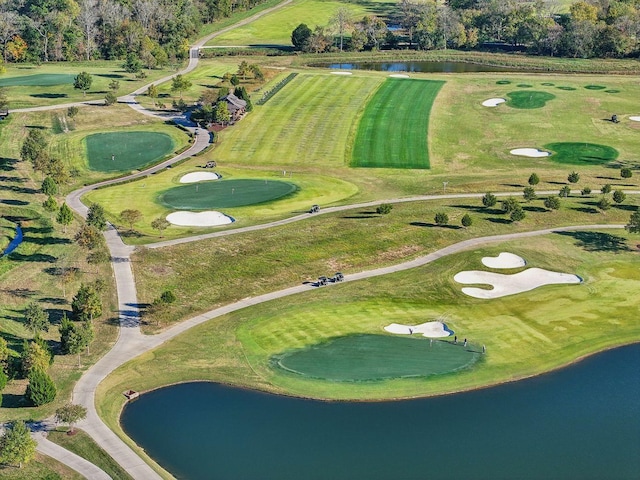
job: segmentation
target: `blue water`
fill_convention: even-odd
[[[4,251],[3,251],[1,256],[4,256],[9,254],[15,250],[20,244],[23,240],[23,233],[21,227],[18,225],[16,228],[16,235],[14,238],[5,249]]]
[[[567,368],[542,376],[492,388],[437,398],[381,403],[330,403],[276,396],[209,383],[190,383],[168,387],[145,394],[125,407],[121,420],[123,428],[150,455],[178,478],[197,479],[297,479],[399,480],[418,479],[557,479],[568,480],[640,479],[640,344],[602,353]]]
[[[324,67],[332,69],[363,70],[398,72],[442,73],[463,73],[496,72],[540,73],[540,70],[521,69],[510,67],[494,66],[462,62],[442,61],[394,61],[389,62],[361,62],[345,63],[317,64],[311,65],[317,67]]]

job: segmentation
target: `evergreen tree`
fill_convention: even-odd
[[[631,214],[629,221],[625,227],[625,229],[631,233],[640,233],[640,210],[636,210],[635,212]]]
[[[527,186],[529,187],[525,187],[523,192],[523,196],[526,201],[530,201],[535,199],[536,197],[535,189],[531,186]]]
[[[488,192],[483,196],[482,201],[483,205],[488,208],[491,207],[495,206],[497,202],[497,198],[492,193]]]
[[[449,219],[447,214],[443,212],[437,212],[434,218],[435,223],[440,226],[443,226],[448,224]]]
[[[72,212],[70,208],[64,202],[59,210],[57,215],[56,220],[59,224],[63,225],[63,230],[66,234],[66,227],[73,222],[74,217]]]
[[[58,210],[58,206],[56,200],[51,196],[49,196],[43,203],[43,208],[47,211],[53,213],[57,211]]]
[[[470,227],[472,225],[473,221],[469,214],[466,214],[462,217],[461,222],[462,226],[466,228]]]
[[[538,184],[540,180],[539,179],[538,175],[536,173],[532,173],[529,178],[528,181],[528,182],[530,186],[534,186]]]
[[[56,387],[53,381],[45,371],[40,369],[33,369],[28,376],[29,383],[27,387],[25,396],[36,406],[44,405],[53,401],[57,393]]]
[[[25,313],[25,326],[32,331],[35,337],[40,331],[48,331],[49,323],[49,314],[35,302],[30,302],[27,307]]]
[[[510,214],[510,218],[512,222],[518,222],[524,219],[526,215],[525,211],[524,211],[520,205],[516,205]]]
[[[78,292],[74,297],[71,304],[74,317],[79,320],[88,320],[90,321],[102,314],[102,302],[98,293],[94,285],[91,285],[82,283]]]
[[[578,182],[580,178],[580,176],[577,172],[573,171],[568,175],[568,180],[570,183],[574,183],[574,184]]]
[[[47,177],[42,181],[41,192],[44,194],[50,196],[56,195],[58,192],[58,185],[53,178],[49,177]]]
[[[87,215],[86,222],[87,225],[92,226],[98,230],[101,231],[105,229],[107,224],[106,217],[104,209],[99,203],[94,203],[90,205]]]

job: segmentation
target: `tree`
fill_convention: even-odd
[[[606,195],[610,193],[612,189],[611,185],[609,184],[605,184],[601,189],[601,193],[604,195]]]
[[[510,220],[515,223],[519,222],[525,218],[526,214],[522,208],[519,204],[515,206],[515,208],[511,211],[510,216]]]
[[[228,109],[227,103],[223,101],[217,103],[213,113],[215,122],[220,123],[222,126],[229,122],[231,118],[230,113]]]
[[[572,171],[568,176],[568,181],[571,183],[578,183],[579,179],[580,181],[580,176],[578,172]]]
[[[46,177],[43,181],[42,183],[41,190],[42,193],[49,196],[56,195],[58,192],[58,185],[54,179],[50,177]]]
[[[107,224],[104,208],[98,203],[94,203],[89,206],[86,221],[87,225],[94,226],[97,230],[101,231],[105,229]]]
[[[517,201],[514,197],[508,197],[508,198],[502,201],[502,211],[505,213],[511,213],[514,209],[518,207],[519,205]]]
[[[436,224],[440,226],[443,226],[448,224],[449,219],[447,214],[443,212],[437,212],[434,218]]]
[[[84,406],[68,403],[62,407],[58,408],[55,413],[55,418],[57,422],[68,424],[70,428],[70,432],[74,432],[74,424],[86,418],[87,414],[87,410]]]
[[[633,174],[631,169],[627,167],[623,167],[622,169],[621,167],[620,174],[621,178],[625,178],[626,179],[631,178]]]
[[[393,205],[384,203],[385,204],[380,204],[376,209],[376,213],[379,214],[386,214],[390,213],[393,207]]]
[[[79,89],[83,92],[83,96],[86,96],[86,93],[91,87],[93,79],[91,75],[88,72],[84,71],[78,74],[74,79],[74,88]]]
[[[345,34],[347,30],[351,23],[350,16],[351,18],[351,13],[349,9],[345,7],[339,7],[334,14],[329,20],[330,24],[338,35],[340,40],[339,47],[340,51],[343,51],[343,41]]]
[[[237,75],[235,74],[233,74],[230,79],[230,81],[231,85],[235,87],[239,85],[240,83],[240,81]]]
[[[571,192],[571,188],[567,185],[566,185],[562,187],[559,192],[559,196],[565,198],[569,197],[569,196]]]
[[[636,210],[635,212],[631,214],[629,221],[625,227],[626,230],[631,233],[640,233],[640,210]]]
[[[159,95],[158,89],[156,85],[155,84],[151,84],[148,88],[147,92],[147,96],[149,96],[153,101],[154,107],[155,107],[157,103],[157,99]]]
[[[29,383],[26,390],[25,396],[36,406],[44,405],[53,401],[57,393],[56,387],[53,381],[45,371],[40,369],[32,369],[28,377]]]
[[[291,41],[295,49],[299,51],[302,51],[306,49],[310,38],[312,34],[312,30],[305,24],[301,22],[293,31],[291,37]]]
[[[61,343],[62,351],[67,354],[78,355],[78,367],[80,367],[80,354],[84,348],[88,348],[94,336],[93,328],[91,322],[87,321],[80,323],[75,323],[68,319],[64,315],[60,325]]]
[[[154,219],[151,223],[151,227],[156,230],[160,231],[160,237],[163,238],[162,232],[167,228],[171,225],[170,224],[165,218],[161,217]]]
[[[246,76],[249,74],[250,70],[249,64],[244,59],[239,65],[237,73],[243,80],[246,80]]]
[[[4,338],[0,336],[0,371],[6,371],[7,367],[7,362],[9,358],[10,353],[9,352],[9,348],[7,342]]]
[[[600,210],[605,211],[609,209],[610,209],[611,206],[609,200],[604,196],[598,201],[597,205]]]
[[[13,424],[3,434],[0,438],[0,463],[11,465],[18,464],[20,468],[34,458],[36,450],[37,442],[31,438],[30,431],[23,420],[13,422]]]
[[[548,196],[544,201],[544,207],[550,210],[556,210],[560,208],[560,198],[556,196]]]
[[[466,228],[470,227],[472,225],[473,221],[469,214],[466,214],[462,217],[461,222],[462,226]]]
[[[117,101],[117,97],[114,93],[110,91],[105,94],[105,105],[108,106],[115,104]]]
[[[88,250],[92,250],[99,246],[101,238],[100,233],[94,226],[85,223],[81,227],[75,236],[75,240],[79,246]]]
[[[591,194],[591,188],[587,186],[581,190],[581,195],[586,196]]]
[[[497,198],[492,193],[488,192],[483,196],[482,201],[483,205],[488,208],[491,207],[495,206],[497,202]]]
[[[615,203],[620,204],[624,202],[626,198],[626,194],[621,190],[615,190],[612,197],[615,202]]]
[[[141,220],[143,217],[142,213],[138,210],[132,209],[127,209],[120,212],[120,217],[125,223],[129,224],[130,231],[133,231],[133,224]]]
[[[531,186],[529,186],[524,188],[523,192],[523,196],[526,201],[530,201],[535,199],[536,197],[535,189]]]
[[[37,128],[33,128],[28,131],[27,136],[21,148],[21,160],[34,163],[41,153],[47,149],[48,145],[48,141],[43,131]]]
[[[142,64],[140,60],[136,54],[132,52],[129,52],[126,57],[125,62],[122,66],[126,72],[134,74],[140,72],[142,68]]]
[[[25,326],[32,331],[35,337],[40,331],[48,331],[49,323],[49,314],[35,302],[30,302],[25,311]]]
[[[81,283],[78,293],[74,297],[71,304],[74,317],[79,320],[84,321],[88,320],[91,321],[102,314],[102,303],[99,294],[94,285]]]
[[[172,80],[172,84],[171,91],[178,91],[180,95],[180,98],[182,98],[182,94],[184,90],[186,90],[192,86],[191,82],[180,74],[177,74]]]
[[[264,79],[264,75],[261,69],[258,65],[252,64],[250,67],[251,72],[256,80],[261,81],[265,80]]]
[[[90,252],[87,257],[87,262],[92,265],[97,265],[106,263],[110,261],[111,257],[109,253],[103,247],[98,249]],[[98,269],[96,267],[96,273],[98,273]]]
[[[66,227],[72,223],[74,218],[71,209],[64,202],[58,212],[56,219],[57,223],[63,225],[63,230],[66,234]]]
[[[67,110],[67,116],[70,118],[74,118],[79,112],[79,107],[74,105],[75,106],[70,106]]]
[[[118,80],[114,79],[112,80],[111,80],[108,86],[110,91],[114,92],[114,93],[118,91],[120,87],[120,83]]]
[[[540,180],[539,179],[538,175],[536,173],[532,173],[529,178],[528,181],[528,182],[530,186],[534,186],[538,184]]]
[[[44,371],[49,367],[51,358],[50,353],[35,341],[27,342],[25,339],[23,346],[23,350],[20,357],[22,374],[26,377],[28,377],[32,370],[39,369]]]

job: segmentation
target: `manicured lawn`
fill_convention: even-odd
[[[371,167],[421,169],[429,168],[429,147],[427,139],[431,107],[444,82],[402,79],[387,79],[367,104],[359,124],[354,144],[351,165],[358,167]]]
[[[4,480],[32,480],[36,479],[41,480],[82,480],[85,478],[65,465],[52,458],[36,452],[35,458],[21,468],[14,466],[4,466],[0,467],[0,477]]]
[[[270,202],[295,193],[298,188],[295,184],[276,180],[239,180],[233,180],[210,182],[203,182],[175,187],[160,195],[159,201],[167,207],[176,209],[201,210],[215,208],[231,208]]]
[[[341,382],[374,381],[397,378],[424,377],[449,373],[469,367],[479,359],[481,354],[476,348],[441,340],[433,341],[423,338],[410,338],[385,335],[357,334],[337,338],[299,350],[290,351],[274,355],[271,359],[272,366],[287,372],[305,377]]]
[[[611,162],[617,158],[619,154],[615,148],[605,145],[586,143],[570,142],[548,143],[543,147],[553,152],[549,159],[557,163],[575,165],[598,165]]]
[[[534,91],[515,91],[507,93],[508,100],[507,105],[514,108],[521,109],[530,109],[541,108],[545,106],[547,102],[554,99],[555,95],[546,92]],[[517,85],[521,87],[523,85]],[[532,85],[526,85],[529,87]]]
[[[73,84],[75,76],[71,74],[35,74],[33,75],[21,76],[5,78],[0,78],[0,87],[15,86],[51,86],[67,84]]]
[[[170,136],[162,133],[139,131],[124,131],[105,133],[96,133],[85,137],[89,169],[105,172],[124,172],[139,169],[157,161],[174,150],[174,142]]]

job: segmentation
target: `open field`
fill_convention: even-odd
[[[120,90],[115,94],[120,95],[134,90],[152,81],[174,73],[174,68],[167,68],[155,70],[144,70],[147,78],[137,79],[134,74],[126,73],[122,68],[122,61],[92,61],[90,62],[47,62],[40,65],[22,64],[6,64],[6,72],[0,76],[0,86],[3,82],[9,85],[6,89],[10,109],[15,109],[84,101],[102,99],[109,90],[108,85],[113,80],[120,81]],[[85,96],[79,89],[74,89],[72,77],[70,83],[47,85],[41,84],[61,81],[63,77],[54,77],[62,74],[68,82],[69,76],[74,77],[83,70],[90,73],[93,79],[92,85]],[[33,75],[39,76],[34,80],[20,77],[27,77]],[[18,77],[20,80],[11,80]]]
[[[294,0],[292,3],[248,25],[237,28],[213,39],[207,45],[253,46],[268,45],[282,45],[291,46],[291,33],[299,24],[304,23],[312,30],[317,26],[326,26],[331,18],[340,7],[347,8],[351,13],[352,19],[359,20],[367,14],[374,14],[383,18],[395,6],[395,2],[389,1],[357,2],[342,2],[334,0]]]
[[[422,169],[429,168],[429,153],[427,139],[430,111],[438,93],[444,82],[404,79],[387,79],[368,102],[358,125],[351,162],[353,167],[364,167]]]

